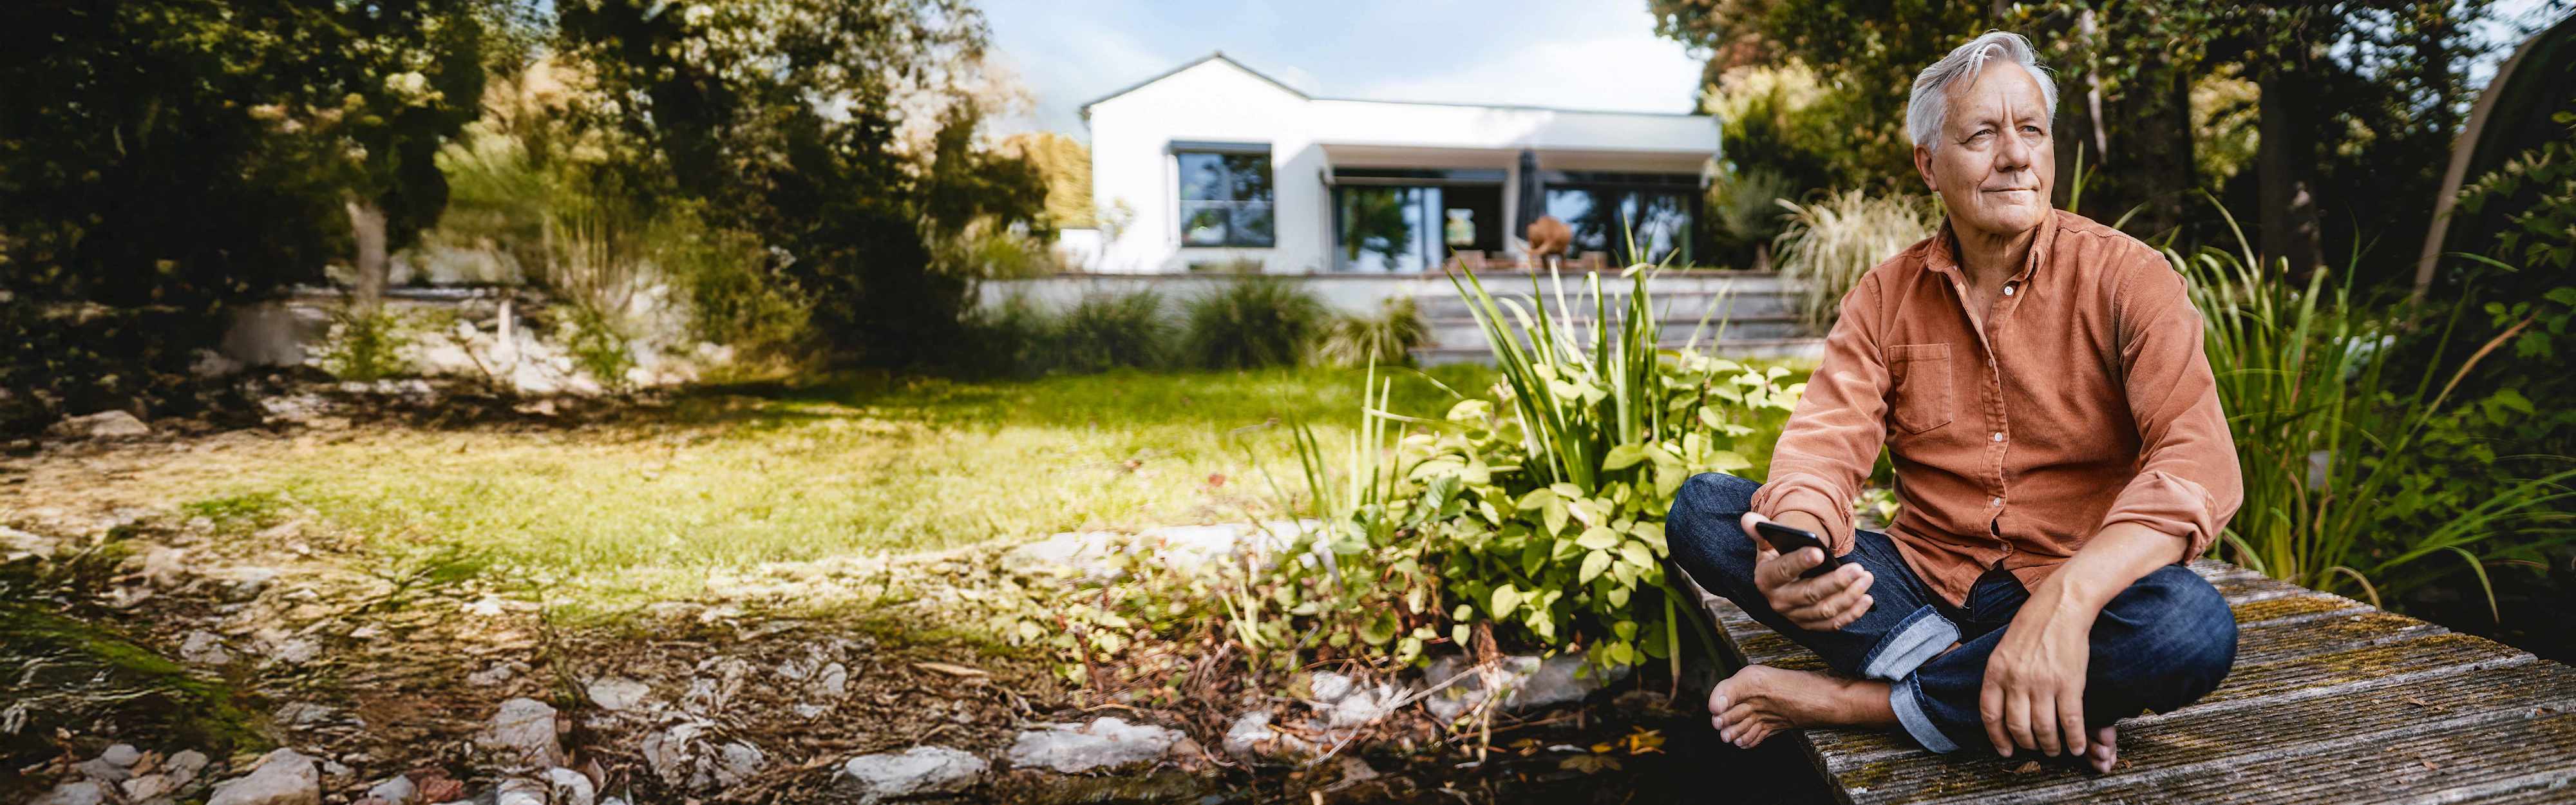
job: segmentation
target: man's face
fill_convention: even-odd
[[[1929,187],[1943,198],[1953,225],[1963,235],[2010,236],[2036,227],[2048,214],[2054,175],[2052,125],[2037,84],[2020,65],[2000,60],[1990,63],[1970,85],[1951,87],[1937,149],[1914,148],[1915,160]]]

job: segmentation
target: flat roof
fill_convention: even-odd
[[[1434,106],[1585,114],[1685,118],[1713,118],[1712,115],[1696,113],[1646,112],[1575,108],[1535,105],[1391,100],[1311,95],[1227,56],[1219,50],[1086,102],[1078,108],[1086,120],[1092,106],[1132,92],[1209,61],[1221,61],[1306,100],[1388,104],[1414,106]]]

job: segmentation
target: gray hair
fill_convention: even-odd
[[[2057,99],[2057,89],[2049,73],[2037,61],[2035,51],[2028,39],[2019,34],[1996,30],[1988,32],[1957,48],[1918,74],[1907,108],[1906,128],[1912,144],[1937,150],[1946,116],[1949,89],[1963,79],[1972,84],[1992,56],[1999,53],[2024,69],[2039,87],[2044,109],[2053,116]]]

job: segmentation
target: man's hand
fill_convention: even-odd
[[[2052,755],[2084,753],[2087,733],[2083,711],[2083,697],[2090,650],[2089,631],[2100,609],[2069,596],[2054,578],[2041,584],[2016,615],[1987,661],[1980,698],[1980,714],[1988,737],[1999,755],[2010,757],[2016,747]]]
[[[1826,561],[1822,551],[1808,547],[1786,555],[1776,552],[1758,533],[1755,525],[1768,519],[1759,514],[1746,513],[1741,522],[1744,532],[1751,537],[1756,549],[1755,584],[1773,610],[1801,628],[1813,631],[1833,631],[1859,618],[1869,610],[1874,600],[1867,593],[1873,580],[1867,570],[1856,563],[1848,563],[1833,572],[1811,579],[1799,578],[1800,574]],[[1822,533],[1815,522],[1782,524],[1817,533]]]

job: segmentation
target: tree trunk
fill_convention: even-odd
[[[386,216],[381,207],[372,200],[351,197],[344,203],[352,225],[356,248],[355,263],[356,276],[353,291],[353,306],[360,315],[371,315],[379,309],[388,283],[389,269],[387,254]]]
[[[2265,261],[2286,261],[2292,281],[2302,281],[2321,264],[2321,248],[2314,185],[2314,133],[2322,122],[2315,115],[2301,76],[2281,66],[2264,69],[2257,81],[2260,88],[2257,178],[2260,185],[2260,245]]]

